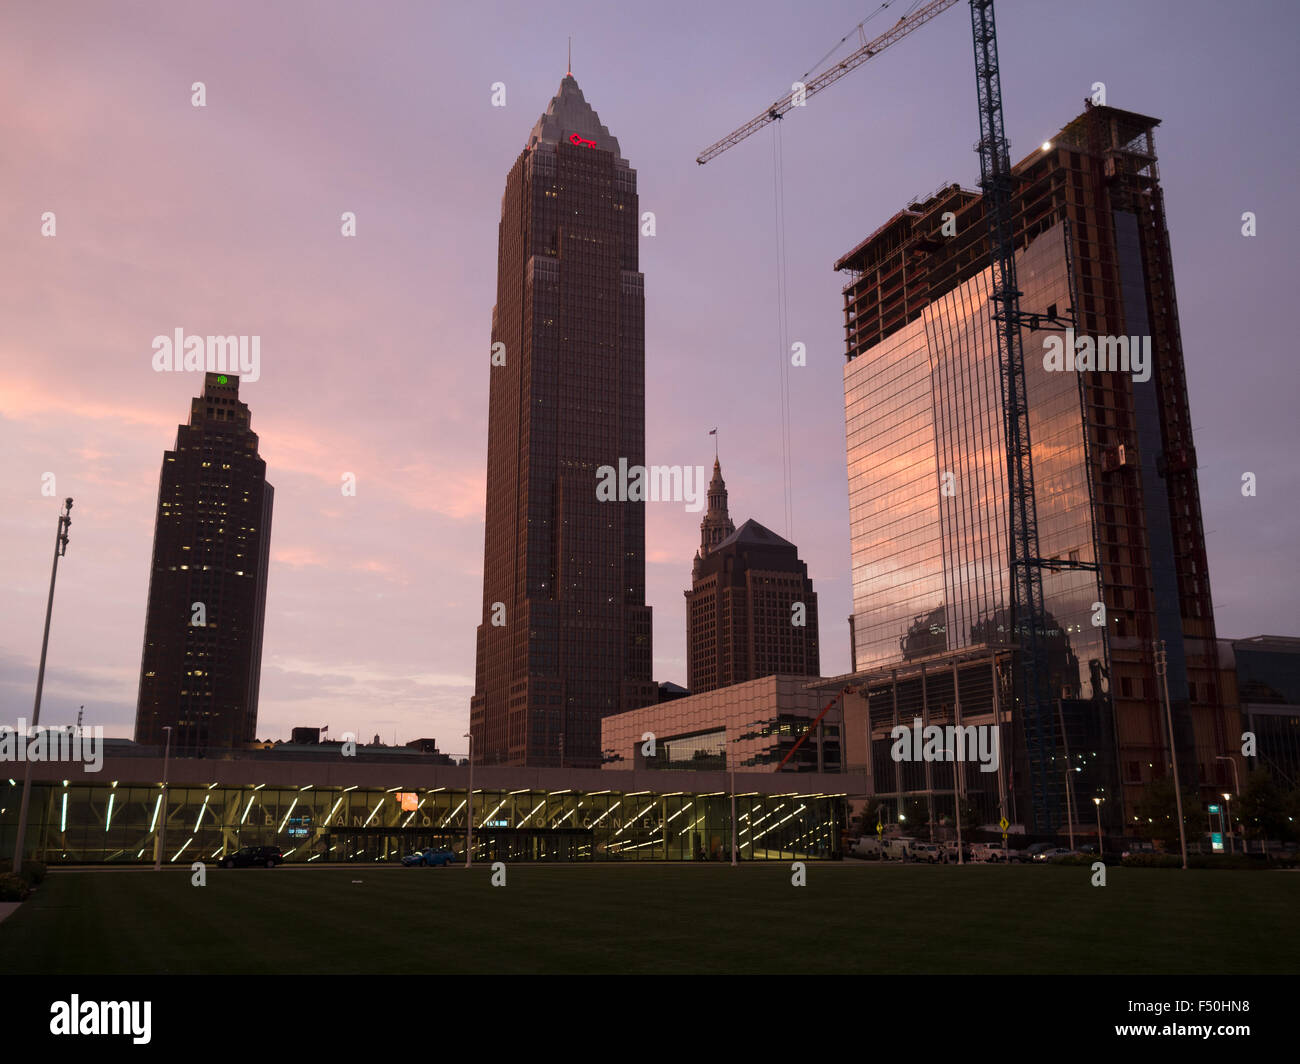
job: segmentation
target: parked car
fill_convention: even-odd
[[[933,863],[941,863],[944,859],[944,853],[940,846],[934,843],[914,840],[908,850],[908,859]]]
[[[1015,860],[1014,851],[1005,851],[1002,843],[992,842],[972,844],[972,857],[975,861],[991,863],[1008,862]]]
[[[1138,854],[1154,854],[1156,851],[1154,845],[1147,843],[1137,843],[1124,850],[1121,854],[1121,859]]]
[[[455,853],[450,850],[434,848],[430,848],[407,855],[401,859],[404,866],[432,867],[450,865],[456,858]]]
[[[1054,843],[1040,842],[1031,845],[1021,850],[1016,852],[1014,859],[1025,862],[1030,862],[1036,860],[1037,855],[1051,849],[1059,848]]]
[[[279,847],[271,846],[246,846],[220,859],[219,866],[224,868],[262,866],[270,868],[283,863],[284,855]]]

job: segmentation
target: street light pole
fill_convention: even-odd
[[[1104,848],[1100,815],[1100,807],[1104,799],[1099,797],[1094,797],[1093,800],[1096,807],[1098,840],[1098,857],[1103,856]]]
[[[469,780],[467,798],[468,813],[467,821],[466,869],[470,868],[472,864],[473,826],[473,742],[472,733],[465,733],[464,737],[469,741]]]
[[[166,739],[161,804],[161,821],[156,853],[154,871],[160,871],[163,851],[165,847],[165,838],[167,822],[168,802],[169,757],[172,726],[164,726],[163,730],[167,733]]]
[[[1157,674],[1161,678],[1164,704],[1169,735],[1171,764],[1174,783],[1183,871],[1188,869],[1186,840],[1181,798],[1181,787],[1178,773],[1172,717],[1168,691],[1167,672],[1167,657],[1165,640],[1161,639],[1155,646],[1155,662]]]
[[[1230,808],[1230,803],[1231,795],[1225,792],[1223,796],[1225,800],[1225,812],[1228,838],[1229,842],[1229,854],[1233,855],[1235,851],[1234,846]]]
[[[1214,759],[1228,761],[1233,771],[1235,793],[1239,795],[1241,791],[1236,761],[1233,757],[1219,755]],[[1230,818],[1227,825],[1228,829],[1230,848],[1232,845],[1232,836],[1234,832]],[[1229,797],[1225,795],[1225,801]]]
[[[72,497],[68,497],[58,520],[52,567],[32,720],[29,733],[35,730],[39,722],[53,601],[57,573],[58,559],[66,552],[70,522],[70,513],[73,503]],[[30,762],[24,755],[23,764],[23,783],[12,868],[14,874],[21,873],[26,827],[30,798]]]
[[[730,773],[731,831],[731,863],[733,867],[737,866],[737,834],[736,811],[735,772],[733,766]]]

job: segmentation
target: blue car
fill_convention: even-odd
[[[457,858],[453,851],[442,849],[430,848],[425,850],[408,855],[402,858],[402,865],[409,866],[431,867],[449,865]]]

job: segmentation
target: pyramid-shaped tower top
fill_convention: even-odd
[[[574,77],[569,72],[562,80],[559,92],[552,99],[545,113],[538,119],[529,137],[527,146],[530,151],[543,144],[556,145],[562,140],[574,143],[594,144],[599,149],[612,152],[616,159],[622,159],[617,140],[600,121],[599,116],[586,100]]]

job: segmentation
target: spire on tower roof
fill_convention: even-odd
[[[559,90],[533,128],[527,143],[527,149],[532,150],[543,144],[556,145],[562,140],[577,144],[584,144],[613,153],[616,159],[622,160],[618,142],[601,122],[597,113],[586,100],[571,71],[562,80]]]

